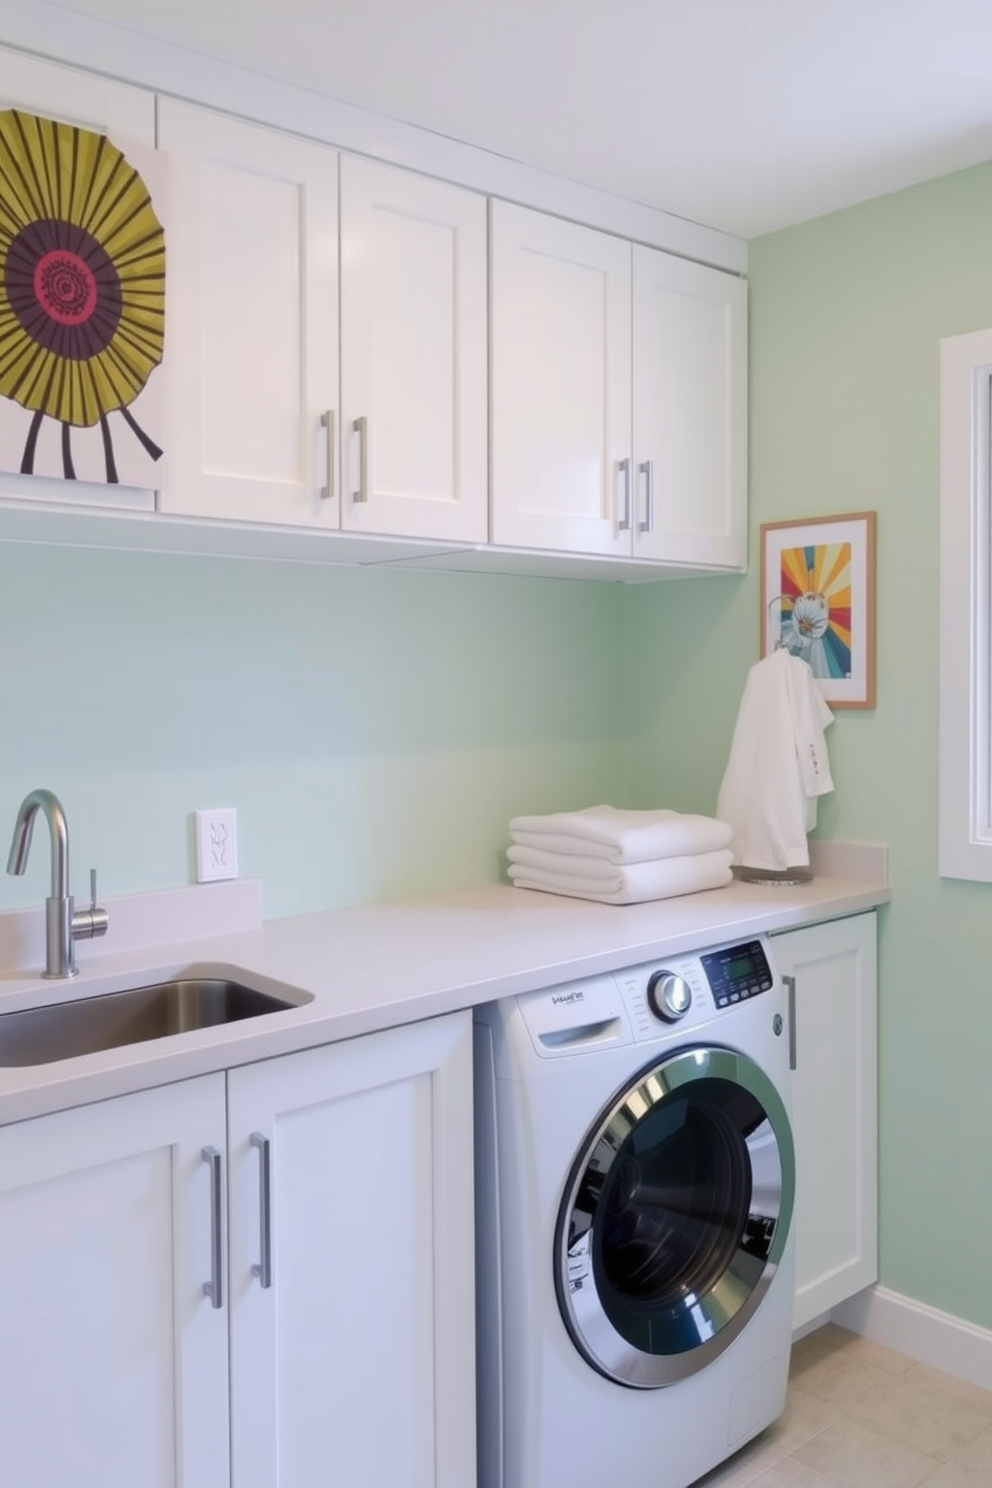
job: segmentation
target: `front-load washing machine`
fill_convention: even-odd
[[[479,1008],[476,1017],[479,1488],[685,1488],[774,1420],[784,1405],[791,1340],[794,1153],[789,1117],[789,1038],[786,1002],[768,941],[760,937],[524,994]]]

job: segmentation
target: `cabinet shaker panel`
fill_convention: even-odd
[[[635,245],[633,319],[634,457],[637,465],[638,501],[633,543],[635,557],[744,569],[746,562],[747,475],[746,452],[746,284],[737,277]]]
[[[485,197],[468,190],[369,160],[341,157],[342,526],[347,530],[484,543],[488,530],[487,381],[487,262]]]
[[[500,201],[491,204],[492,541],[502,545],[628,556],[631,550],[630,301],[631,249],[628,241]]]
[[[159,142],[170,158],[173,211],[169,245],[170,305],[167,336],[171,436],[176,457],[160,501],[163,511],[246,521],[338,527],[336,426],[338,399],[337,242],[337,153],[320,145],[165,98],[160,103]],[[329,413],[334,419],[330,438],[321,420]]]

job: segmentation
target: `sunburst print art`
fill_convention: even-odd
[[[814,676],[821,678],[848,678],[851,674],[851,572],[852,550],[849,541],[823,545],[786,548],[780,553],[780,640],[786,649],[808,661]]]
[[[14,109],[0,110],[0,396],[22,413],[16,421],[0,407],[0,461],[19,473],[155,485],[154,465],[160,458],[160,399],[145,397],[141,403],[151,423],[135,407],[163,359],[165,316],[165,233],[143,176],[129,158],[106,135]],[[77,467],[85,455],[85,472]]]
[[[819,691],[831,708],[873,708],[875,704],[875,550],[876,512],[864,511],[832,516],[813,517],[763,523],[760,529],[761,657],[782,649],[809,665]]]

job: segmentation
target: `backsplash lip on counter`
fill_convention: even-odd
[[[0,1124],[439,1016],[501,998],[764,932],[775,933],[873,909],[889,901],[889,887],[879,881],[818,877],[796,888],[735,883],[717,890],[622,908],[493,884],[379,904],[362,905],[252,924],[242,901],[240,927],[217,934],[99,953],[90,957],[67,988],[23,969],[0,973],[0,1013],[66,996],[88,996],[139,976],[149,981],[210,965],[258,986],[313,996],[310,1003],[221,1027],[198,1030],[30,1068],[0,1068]],[[199,923],[202,898],[189,922]]]
[[[100,941],[78,940],[75,955],[80,969],[109,955],[130,953],[151,946],[161,946],[251,930],[262,924],[262,886],[260,880],[243,878],[108,897],[103,901],[110,917],[107,931]],[[0,911],[0,985],[12,976],[26,977],[28,968],[45,965],[45,917],[43,904]]]
[[[854,842],[812,837],[808,841],[810,863],[814,876],[835,879],[863,880],[887,887],[889,883],[888,845]]]

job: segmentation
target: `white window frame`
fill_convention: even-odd
[[[944,339],[941,344],[939,747],[939,870],[940,876],[992,882],[992,512],[992,333],[991,329]]]

